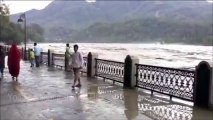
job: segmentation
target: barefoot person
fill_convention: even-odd
[[[17,82],[18,81],[18,77],[20,69],[20,60],[21,58],[19,49],[18,49],[16,44],[13,43],[12,46],[9,51],[8,56],[8,65],[9,73],[11,74],[13,81],[15,77]]]
[[[82,69],[83,65],[83,58],[81,53],[79,52],[78,51],[78,45],[74,45],[74,52],[71,56],[72,61],[71,64],[72,69],[73,67],[74,77],[74,82],[72,86],[73,90],[74,88],[75,87],[81,87],[80,74],[80,70]],[[78,81],[78,84],[75,86],[76,81]]]

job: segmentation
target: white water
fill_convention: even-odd
[[[157,44],[142,44],[138,43],[132,44],[127,44],[121,43],[123,44],[115,43],[79,43],[79,50],[85,55],[87,55],[89,51],[90,52],[94,52],[98,54],[100,59],[104,59],[120,61],[123,62],[126,56],[126,55],[130,55],[135,56],[139,58],[141,64],[169,67],[180,68],[188,68],[192,69],[201,61],[207,61],[211,63],[209,64],[213,64],[213,46],[206,46],[184,45],[169,45],[163,44],[165,45]],[[39,44],[43,49],[43,51],[47,51],[47,49],[53,49],[58,53],[64,53],[65,49],[65,43],[46,43],[44,44]],[[32,43],[27,46],[32,47]],[[71,45],[71,50],[73,44],[69,44]]]

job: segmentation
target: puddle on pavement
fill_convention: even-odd
[[[111,101],[116,100],[120,100],[121,102],[120,103],[124,104],[124,108],[125,108],[124,112],[128,120],[132,120],[136,118],[141,114],[145,115],[152,119],[161,120],[159,119],[170,120],[191,120],[196,119],[192,116],[199,111],[199,109],[195,110],[191,107],[187,105],[183,105],[175,103],[174,101],[170,101],[167,99],[156,97],[155,97],[148,95],[142,95],[138,93],[133,90],[123,90],[117,91],[119,90],[113,90],[111,86],[104,86],[100,87],[96,86],[92,86],[88,88],[87,92],[87,96],[89,100],[96,100],[100,98],[99,96],[106,93],[106,97],[104,94],[101,98],[103,100],[109,103],[115,104],[116,103]],[[212,116],[213,114],[212,110],[210,113],[206,112],[207,116],[207,120],[212,120],[213,116],[211,117],[211,113],[212,111]],[[203,117],[205,117],[205,114],[203,114]],[[111,94],[111,96],[107,95]],[[110,97],[112,98],[107,98]]]

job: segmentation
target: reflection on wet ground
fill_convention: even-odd
[[[159,120],[213,120],[213,111],[194,107],[190,104],[184,104],[171,101],[167,98],[161,97],[163,95],[156,95],[152,96],[148,93],[140,89],[136,90],[124,89],[119,85],[114,85],[109,82],[104,82],[95,78],[90,78],[82,77],[82,82],[83,86],[79,89],[71,90],[71,86],[73,78],[72,73],[67,73],[63,71],[52,68],[48,68],[44,66],[40,68],[30,68],[28,63],[22,63],[22,69],[18,83],[11,80],[10,76],[6,74],[4,78],[1,82],[1,100],[0,104],[1,114],[1,120],[71,120],[69,119],[78,120],[152,120],[150,119]]]

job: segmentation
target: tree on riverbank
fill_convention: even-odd
[[[0,7],[0,42],[6,43],[7,44],[11,44],[12,42],[16,42],[18,44],[22,43],[24,40],[24,28],[20,25],[16,23],[11,22],[9,18],[10,12],[9,13],[9,8],[6,4],[2,3]],[[32,24],[28,26],[27,27],[27,40],[35,41],[40,42],[44,40],[43,34],[44,36],[44,31],[42,27],[37,24]]]

